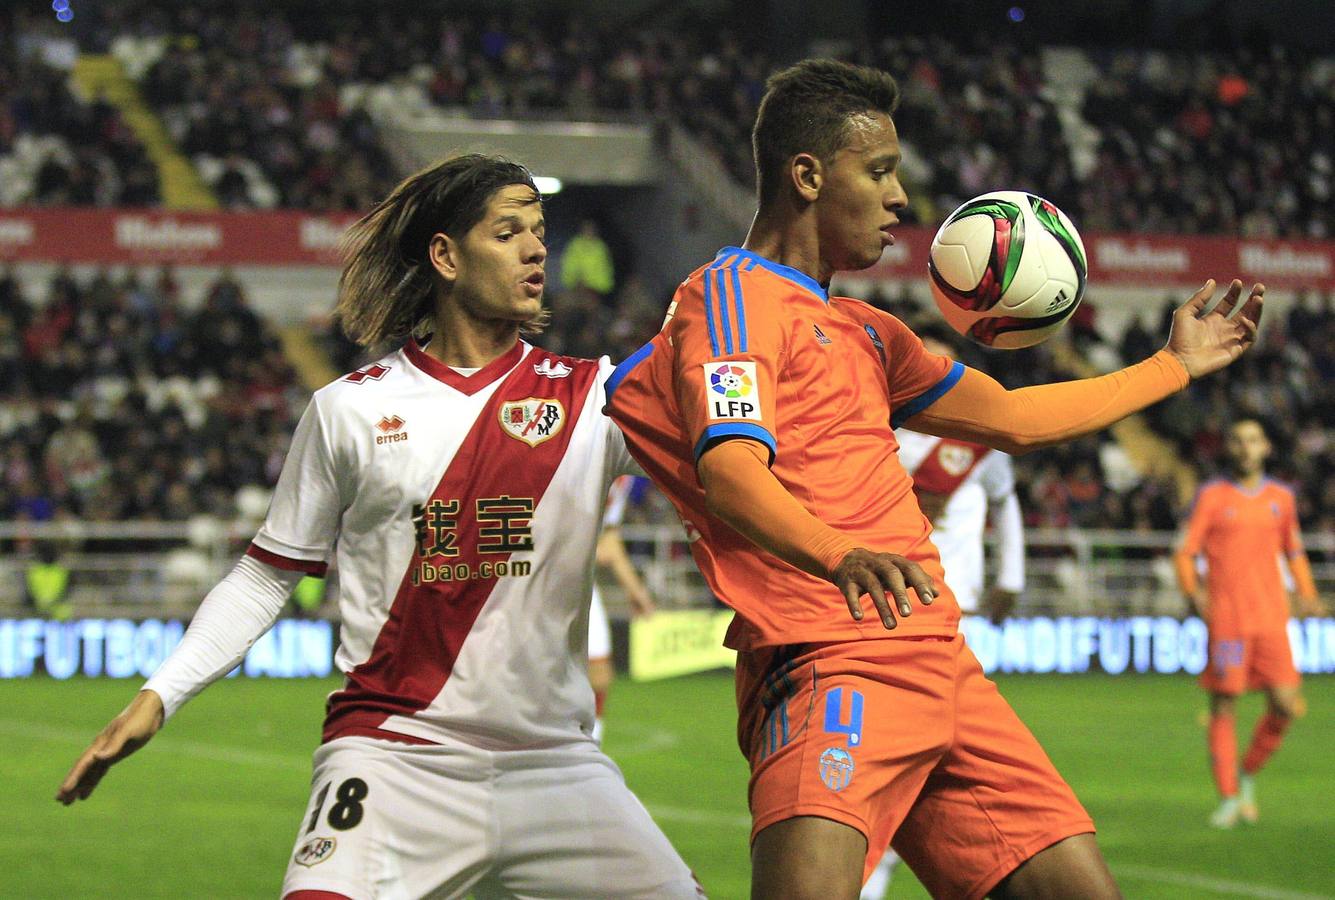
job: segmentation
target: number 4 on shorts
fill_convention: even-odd
[[[847,725],[843,720],[843,687],[830,689],[826,696],[825,721],[825,733],[847,734],[847,747],[857,747],[861,741],[864,699],[862,694],[855,690],[850,690],[850,709]]]

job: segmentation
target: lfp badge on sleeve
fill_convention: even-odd
[[[756,376],[756,363],[748,361],[723,361],[703,365],[706,397],[712,419],[745,419],[762,421],[761,405]]]

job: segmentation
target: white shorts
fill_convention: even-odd
[[[612,654],[610,628],[608,618],[598,590],[595,585],[592,594],[592,600],[590,609],[589,626],[588,659],[602,659],[609,658]]]
[[[616,765],[589,742],[545,750],[485,751],[465,745],[414,745],[349,736],[321,746],[315,753],[312,791],[283,884],[283,896],[298,890],[328,891],[359,900],[374,898],[480,898],[679,898],[695,900],[704,896],[690,871],[629,788]]]

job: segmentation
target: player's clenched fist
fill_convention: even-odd
[[[146,690],[140,692],[128,706],[106,726],[75,764],[59,788],[56,799],[66,805],[89,796],[110,766],[144,746],[161,727],[164,719],[164,710],[161,698],[154,691]]]
[[[849,552],[831,574],[830,579],[843,593],[853,618],[860,621],[863,617],[861,595],[870,594],[886,630],[898,626],[894,611],[887,598],[887,593],[893,596],[899,614],[906,617],[913,613],[907,591],[911,587],[924,605],[930,605],[935,600],[935,589],[932,580],[918,564],[898,554],[874,552],[860,547]]]

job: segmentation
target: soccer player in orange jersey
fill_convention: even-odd
[[[1094,840],[1091,820],[1034,739],[988,680],[957,632],[959,615],[909,478],[897,459],[894,426],[1019,452],[1094,432],[1230,363],[1254,341],[1264,289],[1258,284],[1240,305],[1242,284],[1234,281],[1215,310],[1204,314],[1215,287],[1211,280],[1175,313],[1168,345],[1146,361],[1100,378],[1009,391],[990,378],[933,353],[900,321],[858,301],[829,295],[832,274],[872,266],[887,247],[907,198],[897,176],[901,148],[892,117],[899,89],[887,73],[827,60],[807,60],[771,77],[753,130],[760,207],[743,247],[727,247],[680,285],[661,333],[622,364],[607,385],[609,412],[623,429],[632,453],[685,519],[694,557],[712,590],[737,612],[726,641],[737,653],[738,740],[751,765],[752,893],[756,898],[856,898],[863,880],[889,842],[936,897],[1116,897],[1118,891]],[[878,615],[865,617],[862,596],[868,593]]]
[[[1211,712],[1208,736],[1213,776],[1222,801],[1209,820],[1215,828],[1231,828],[1240,820],[1253,824],[1258,817],[1253,777],[1278,748],[1293,718],[1304,708],[1287,632],[1290,611],[1279,563],[1281,555],[1287,561],[1305,613],[1315,616],[1324,612],[1300,538],[1293,491],[1265,476],[1264,467],[1272,448],[1261,422],[1249,418],[1236,421],[1229,430],[1225,449],[1233,479],[1211,481],[1200,490],[1175,562],[1181,588],[1209,628],[1209,662],[1199,681],[1210,694]],[[1257,724],[1239,778],[1234,703],[1242,691],[1265,690],[1269,705]],[[1204,557],[1207,575],[1204,587],[1196,574],[1198,558]]]

